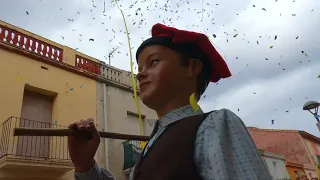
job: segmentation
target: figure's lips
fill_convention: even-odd
[[[139,85],[140,89],[141,89],[148,84],[150,84],[150,82],[141,82]]]

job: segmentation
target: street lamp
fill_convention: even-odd
[[[320,115],[318,115],[318,108],[320,105],[320,103],[316,101],[310,101],[306,102],[303,106],[303,110],[308,110],[312,115],[313,113],[313,115],[317,121],[317,125],[319,130],[320,130]]]

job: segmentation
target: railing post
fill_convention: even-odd
[[[10,46],[16,47],[25,50],[51,60],[63,62],[63,49],[47,43],[40,40],[27,35],[5,26],[1,25],[0,26],[0,30],[1,28],[0,35],[0,43],[4,43]],[[52,51],[53,49],[54,53],[52,55]]]
[[[83,57],[79,55],[76,55],[75,58],[75,67],[77,67],[81,69],[85,70],[89,72],[97,75],[101,75],[101,71],[100,66],[102,66],[98,63]]]
[[[65,160],[70,161],[70,157],[64,155],[68,153],[68,149],[66,141],[66,137],[29,136],[18,136],[20,137],[13,136],[13,129],[18,126],[18,127],[41,128],[53,128],[54,124],[15,117],[11,117],[2,124],[1,128],[0,151],[0,158],[4,156],[13,156],[16,158],[27,159],[34,158],[39,160],[39,158],[45,160]],[[56,126],[56,128],[66,128],[68,127],[62,126]]]

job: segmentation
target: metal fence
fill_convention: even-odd
[[[13,136],[13,131],[15,127],[41,128],[68,128],[60,125],[53,124],[32,120],[15,117],[11,117],[2,124],[0,131],[1,135],[0,144],[0,158],[7,156],[18,158],[29,159],[54,160],[70,160],[67,143],[67,137],[61,137],[53,136],[55,137],[47,136]]]
[[[123,169],[132,168],[135,164],[138,159],[139,156],[142,151],[141,144],[141,142],[139,141],[135,141],[131,140],[129,141],[125,141],[121,144],[123,144],[124,152],[124,162]]]

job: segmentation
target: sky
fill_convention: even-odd
[[[180,29],[205,33],[226,61],[233,75],[227,79],[223,79],[216,83],[211,83],[199,103],[204,111],[226,108],[232,110],[243,120],[246,125],[260,128],[289,129],[303,130],[318,136],[320,132],[316,126],[316,121],[310,113],[302,110],[304,102],[312,100],[320,101],[320,47],[319,43],[320,21],[316,18],[320,17],[320,0],[314,0],[189,0],[165,0],[161,1],[149,0],[121,0],[117,2],[123,11],[130,35],[130,40],[132,47],[133,59],[137,48],[143,40],[149,38],[152,25],[160,23]],[[121,14],[114,1],[104,0],[26,0],[2,0],[0,8],[0,20],[4,21],[37,34],[51,40],[70,47],[109,64],[108,55],[113,49],[118,48],[111,56],[111,66],[130,71],[129,51],[125,27]]]

